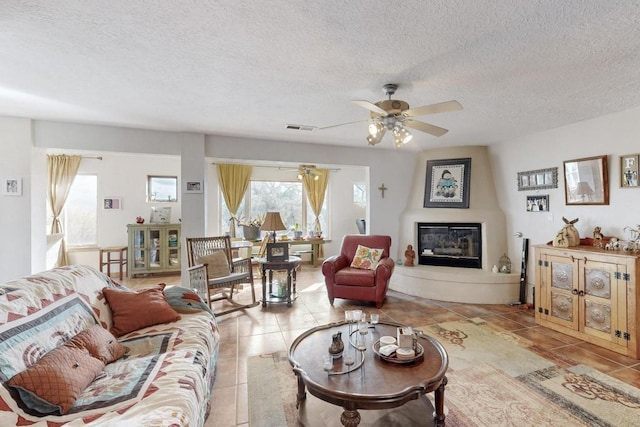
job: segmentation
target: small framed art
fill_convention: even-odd
[[[435,208],[469,208],[469,198],[470,192],[471,158],[458,158],[460,159],[432,160],[427,161],[424,202],[424,207]]]
[[[203,181],[185,181],[184,183],[184,187],[183,192],[186,193],[203,193]]]
[[[288,247],[289,247],[288,243],[269,243],[266,250],[267,252],[267,262],[277,262],[284,261],[288,259]]]
[[[122,205],[121,204],[121,198],[115,197],[105,197],[103,200],[103,209],[108,210],[120,210]]]
[[[527,196],[527,204],[526,208],[528,212],[549,212],[549,195],[536,195],[534,196]]]
[[[169,224],[171,216],[171,207],[152,207],[151,212],[150,223],[157,224]]]
[[[7,196],[22,196],[22,178],[11,177],[9,178],[4,178],[2,182],[2,195]]]
[[[625,155],[620,157],[620,163],[621,161],[620,170],[620,177],[621,187],[639,187],[638,180],[640,154],[633,154],[631,155]]]
[[[558,178],[558,167],[542,169],[522,172],[518,172],[517,176],[518,182],[518,191],[536,190],[543,189],[557,188]]]

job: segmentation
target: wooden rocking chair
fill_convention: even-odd
[[[186,245],[188,264],[190,268],[203,263],[209,272],[208,282],[209,296],[207,303],[211,306],[214,301],[226,300],[234,306],[219,312],[214,312],[215,315],[221,315],[257,306],[260,302],[256,300],[253,279],[253,272],[250,258],[246,258],[233,260],[230,236],[214,236],[212,237],[186,238]],[[233,299],[236,286],[245,283],[250,286],[252,299],[251,303],[241,304]],[[229,267],[220,274],[215,274],[213,278],[210,272],[222,270],[217,266],[209,264],[213,255],[220,250],[224,255],[223,267]]]

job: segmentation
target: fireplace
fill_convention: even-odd
[[[419,222],[417,226],[417,236],[419,260],[419,264],[424,265],[473,268],[482,269],[482,236],[480,223],[425,223]]]

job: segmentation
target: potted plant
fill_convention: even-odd
[[[243,228],[243,235],[245,240],[252,241],[259,240],[261,231],[261,226],[264,219],[260,216],[255,219],[251,219],[247,222],[240,221],[239,223]]]
[[[299,224],[297,223],[296,222],[294,228],[293,226],[294,235],[294,239],[297,240],[301,240],[302,238],[302,234],[303,234],[302,230],[299,230]]]

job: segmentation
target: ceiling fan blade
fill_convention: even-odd
[[[417,130],[430,134],[434,136],[439,137],[447,133],[448,129],[443,128],[430,124],[418,121],[412,120],[407,120],[403,121],[403,125]]]
[[[458,102],[454,100],[450,101],[434,104],[413,108],[406,110],[402,113],[405,117],[409,117],[423,115],[440,113],[454,111],[458,111],[463,109],[462,105]]]
[[[358,123],[368,122],[368,120],[357,120],[359,121],[355,121],[344,123],[326,126],[324,127],[318,127],[317,129],[319,130],[333,128],[337,127],[351,124]]]
[[[384,117],[388,115],[388,114],[385,110],[370,102],[365,100],[352,100],[353,103],[371,111]]]

